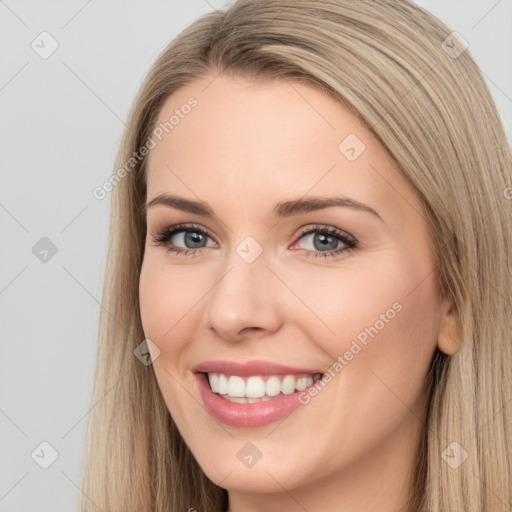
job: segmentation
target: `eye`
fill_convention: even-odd
[[[153,240],[156,245],[162,245],[166,247],[169,252],[185,255],[189,253],[195,253],[205,247],[207,247],[208,239],[212,240],[206,231],[198,226],[187,224],[178,224],[172,226],[166,227],[155,236],[153,236]],[[216,245],[215,242],[209,245]]]
[[[302,248],[297,246],[301,241],[305,242],[306,247],[302,247],[308,257],[323,257],[334,256],[358,248],[358,242],[351,236],[339,229],[323,225],[315,225],[302,230],[298,239],[290,249]],[[205,230],[198,226],[190,224],[179,224],[168,226],[152,237],[154,244],[166,247],[167,251],[185,256],[189,254],[193,255],[205,248],[217,245]],[[208,244],[208,239],[212,242]]]
[[[328,226],[317,225],[306,229],[302,231],[298,240],[291,248],[294,248],[301,241],[305,241],[306,248],[305,249],[308,256],[316,257],[320,256],[322,257],[335,256],[345,252],[353,250],[357,248],[358,244],[354,238],[346,233],[335,228]]]

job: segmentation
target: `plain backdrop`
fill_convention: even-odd
[[[1,436],[0,479],[0,512],[61,512],[77,510],[82,450],[91,403],[98,322],[108,234],[109,197],[97,201],[91,192],[113,172],[115,154],[134,95],[155,58],[178,33],[200,15],[223,7],[226,2],[213,0],[122,1],[118,0],[73,0],[69,1],[0,0],[1,185],[0,189],[1,263],[0,273],[1,383],[0,425]],[[511,140],[512,134],[512,0],[422,0],[418,2],[463,36],[489,85]]]

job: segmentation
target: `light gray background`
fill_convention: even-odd
[[[77,510],[82,450],[90,408],[102,283],[107,245],[109,198],[99,201],[92,196],[93,188],[103,183],[113,171],[115,154],[133,97],[150,65],[171,39],[197,17],[226,3],[220,0],[126,1],[115,0],[30,1],[0,0],[0,31],[2,64],[0,68],[1,136],[0,224],[2,229],[0,282],[1,378],[1,403],[0,512],[59,512]],[[421,4],[469,41],[469,48],[484,74],[504,120],[508,136],[512,138],[512,0],[466,1],[420,0]],[[58,48],[47,60],[40,57],[30,45],[45,30],[58,42]],[[58,252],[46,262],[41,262],[31,250],[42,237],[50,238]],[[50,450],[39,443],[49,442],[60,455],[48,469],[42,469],[30,456],[37,447],[35,460],[49,462]]]

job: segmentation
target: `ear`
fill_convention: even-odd
[[[441,310],[440,323],[438,338],[438,347],[440,351],[448,355],[452,355],[458,351],[461,344],[461,339],[460,318],[452,297],[448,297],[443,299],[440,305]]]

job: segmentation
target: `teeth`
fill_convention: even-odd
[[[308,384],[307,377],[303,377],[298,379],[297,378],[296,388],[298,391],[302,391],[306,389],[308,386]]]
[[[249,378],[246,384],[245,391],[245,396],[249,398],[260,398],[264,396],[266,391],[266,387],[265,383],[262,378],[256,377],[249,377]]]
[[[218,378],[218,388],[217,386],[218,391],[216,391],[220,394],[227,394],[228,392],[228,380],[225,375],[219,373]],[[215,375],[217,374],[213,374],[211,375]]]
[[[208,378],[212,391],[220,395],[227,400],[238,403],[254,403],[267,400],[278,395],[289,395],[297,391],[302,391],[321,378],[321,374],[310,375],[252,376],[243,378],[235,375],[230,376],[213,372],[208,374]]]
[[[277,396],[281,391],[281,386],[280,379],[276,376],[272,376],[267,380],[266,387],[266,395],[271,397],[273,396]]]
[[[245,382],[241,377],[237,376],[231,376],[228,381],[228,389],[227,394],[232,397],[245,397]]]
[[[292,375],[287,375],[283,380],[281,384],[281,391],[286,395],[292,394],[295,390],[296,378]]]

